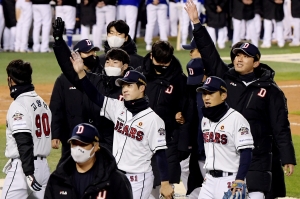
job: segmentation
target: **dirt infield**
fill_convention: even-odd
[[[297,111],[299,111],[300,113],[300,105],[299,101],[300,91],[300,81],[284,81],[282,82],[277,82],[279,86],[284,92],[287,98],[288,102],[288,108],[290,113]],[[7,86],[0,86],[0,123],[1,125],[6,123],[6,114],[10,104],[12,100],[9,95],[9,91]],[[39,85],[35,85],[36,90],[39,95],[48,103],[49,103],[50,98],[53,87],[53,84],[37,84]],[[289,114],[289,118],[291,125],[292,133],[295,134],[300,135],[300,115]]]

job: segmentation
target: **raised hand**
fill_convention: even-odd
[[[187,3],[186,3],[184,8],[188,14],[188,15],[190,19],[193,23],[194,24],[200,23],[199,17],[197,16],[199,16],[196,5],[194,3],[192,0],[188,0]]]
[[[52,25],[53,29],[53,36],[55,40],[56,41],[62,39],[62,38],[64,31],[65,26],[64,22],[61,17],[57,17],[57,18]]]
[[[84,65],[83,60],[78,52],[73,52],[71,53],[72,57],[70,57],[70,62],[71,60],[74,69],[78,75],[78,76],[81,80],[86,74],[84,70]]]

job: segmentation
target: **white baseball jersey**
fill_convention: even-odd
[[[253,142],[253,138],[250,131],[250,126],[246,119],[238,112],[231,108],[230,108],[224,116],[217,122],[212,122],[207,118],[203,117],[201,124],[203,133],[204,144],[206,157],[204,168],[208,170],[222,170],[226,172],[237,172],[239,167],[240,157],[239,150],[247,148],[254,148]]]
[[[156,151],[162,149],[166,149],[165,130],[165,125],[162,119],[150,108],[144,110],[133,116],[131,112],[128,111],[124,104],[124,102],[119,100],[105,97],[105,99],[101,111],[101,115],[113,121],[115,125],[114,129],[113,152],[118,168],[128,173],[144,173],[152,171],[151,162],[151,158]]]
[[[19,154],[16,141],[12,134],[21,133],[31,133],[33,139],[34,147],[34,156],[41,156],[46,157],[49,155],[51,148],[51,131],[50,127],[52,115],[50,110],[48,106],[45,101],[34,91],[23,93],[16,98],[11,104],[8,111],[6,121],[7,119],[6,137],[7,141],[6,146],[5,156],[9,158],[19,158]]]

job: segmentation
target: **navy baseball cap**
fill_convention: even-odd
[[[187,83],[189,85],[198,85],[203,82],[202,81],[204,76],[204,66],[201,58],[197,58],[190,60],[190,61],[187,65],[187,70],[188,74]]]
[[[83,53],[90,52],[92,50],[96,51],[100,51],[100,49],[99,48],[94,46],[92,42],[88,39],[85,39],[80,41],[76,44],[75,45],[73,49],[76,52],[85,52]]]
[[[146,86],[147,85],[147,81],[144,75],[139,72],[134,70],[131,70],[127,72],[126,73],[123,78],[120,78],[116,79],[115,83],[117,87],[118,86],[121,87],[122,83],[136,83],[140,82],[142,84]]]
[[[211,77],[208,77],[203,85],[195,90],[198,92],[202,92],[204,90],[214,93],[214,92],[221,91],[227,92],[227,88],[226,84],[224,80],[218,77],[214,76],[209,76]]]
[[[196,48],[197,48],[196,43],[194,39],[194,37],[193,37],[190,44],[186,45],[182,45],[182,48],[186,50],[192,50]]]
[[[254,45],[250,43],[242,43],[240,47],[236,48],[235,48],[231,51],[235,54],[236,54],[240,51],[242,51],[249,56],[254,58],[256,60],[260,60],[261,54],[258,48]]]
[[[67,141],[69,142],[72,140],[77,140],[83,143],[88,144],[95,142],[99,142],[99,133],[97,129],[92,125],[87,123],[81,123],[74,127],[71,138]]]

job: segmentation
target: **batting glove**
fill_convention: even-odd
[[[53,31],[53,36],[55,40],[56,41],[61,40],[63,36],[65,26],[64,22],[61,17],[57,17],[57,18],[53,24],[52,23]]]
[[[26,180],[29,187],[32,191],[40,191],[42,187],[43,186],[39,184],[35,178],[35,176],[33,175],[28,175],[27,177],[26,175]]]

